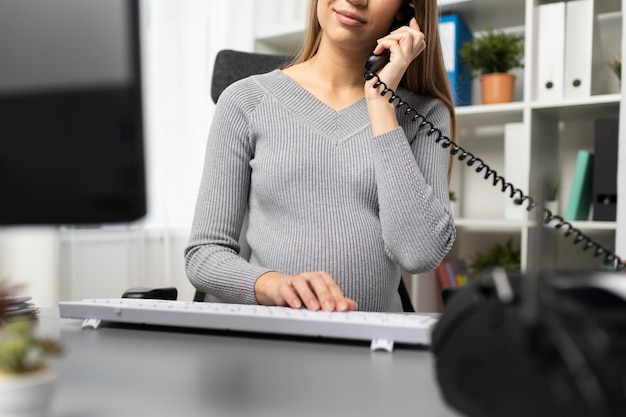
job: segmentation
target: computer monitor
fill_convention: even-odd
[[[146,195],[144,157],[138,0],[0,0],[0,224],[46,224],[50,225],[130,222],[141,218],[146,212]]]

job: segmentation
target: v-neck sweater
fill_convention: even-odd
[[[186,271],[191,284],[227,303],[257,303],[253,285],[261,275],[270,271],[292,274],[313,271],[325,271],[331,275],[346,296],[357,301],[359,311],[402,311],[398,288],[402,268],[411,274],[434,270],[451,248],[455,238],[455,228],[448,197],[447,174],[449,155],[407,113],[397,110],[400,127],[372,138],[365,97],[338,111],[325,104],[280,69],[249,77],[230,85],[219,98],[209,132],[204,165],[192,228],[185,254]],[[450,115],[445,104],[436,98],[420,96],[400,88],[399,95],[445,134],[450,136]],[[244,235],[250,248],[249,260],[241,256],[239,240],[246,213],[249,221]]]

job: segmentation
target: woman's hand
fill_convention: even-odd
[[[255,283],[255,293],[260,304],[269,305],[289,306],[293,308],[299,308],[303,306],[310,310],[337,311],[350,311],[355,310],[357,306],[356,302],[343,296],[342,292],[329,274],[322,271],[317,272],[306,272],[296,275],[287,275],[274,272],[264,273]]]
[[[393,31],[383,38],[379,39],[378,44],[373,52],[379,54],[388,48],[390,52],[390,61],[378,73],[379,78],[389,88],[396,91],[399,84],[410,63],[421,53],[425,50],[426,46],[424,37],[414,17],[408,26],[404,25]],[[372,86],[379,80],[375,77],[365,83],[365,93],[371,125],[372,135],[376,136],[392,130],[398,127],[398,123],[394,107],[389,101],[389,95],[381,96],[382,86],[375,88]]]
[[[373,52],[380,55],[387,48],[390,52],[390,61],[380,70],[378,74],[381,80],[391,89],[396,90],[406,70],[411,62],[425,50],[426,46],[425,38],[418,25],[414,17],[408,26],[404,25],[393,31],[384,37],[379,39],[376,47]],[[372,86],[376,80],[375,78],[366,83],[366,96],[368,99],[380,96]]]

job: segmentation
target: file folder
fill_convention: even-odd
[[[593,0],[576,0],[566,2],[565,55],[564,78],[564,98],[583,98],[591,96],[593,89],[592,69],[598,64],[599,54],[594,52],[602,48],[594,48],[595,28],[594,4]]]
[[[440,16],[439,21],[439,29],[444,58],[444,62],[450,83],[455,106],[472,105],[472,84],[473,78],[471,72],[464,62],[460,59],[458,52],[463,43],[472,41],[473,35],[466,24],[458,14],[449,14]]]
[[[538,36],[537,49],[537,72],[536,99],[539,101],[554,101],[561,100],[564,95],[564,67],[565,45],[565,20],[566,7],[564,2],[542,4],[537,7]]]
[[[593,221],[615,221],[617,210],[617,197],[618,148],[619,136],[619,118],[597,119],[595,123],[595,140],[594,155],[595,161],[593,179]]]

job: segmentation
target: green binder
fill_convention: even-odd
[[[565,220],[572,221],[585,221],[589,219],[590,210],[592,202],[593,170],[593,154],[585,150],[579,150],[577,156],[573,180],[568,204],[565,216]]]

